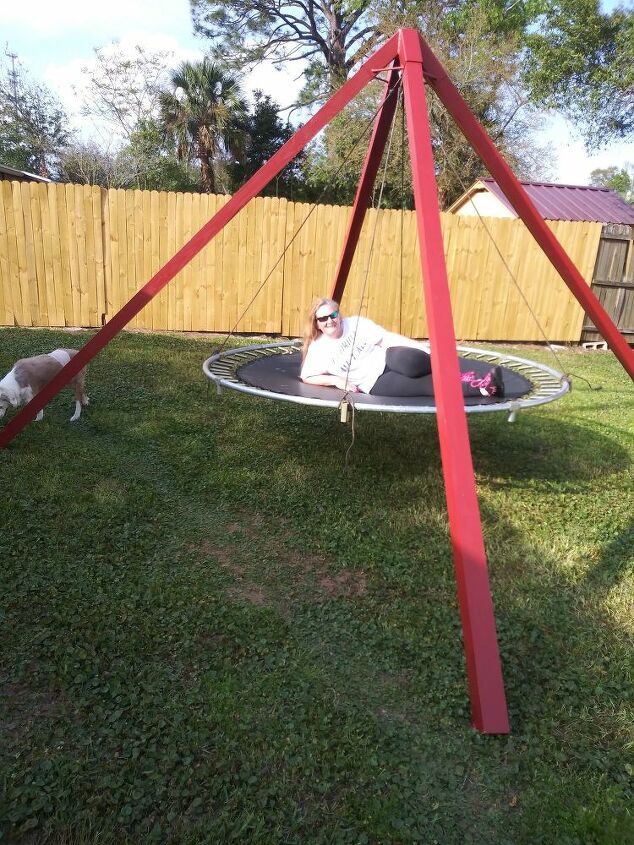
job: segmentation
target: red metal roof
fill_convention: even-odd
[[[611,189],[588,186],[563,185],[551,183],[522,181],[521,183],[539,212],[546,220],[589,221],[608,223],[634,224],[634,208],[624,201]],[[515,213],[511,205],[496,182],[491,177],[482,177],[480,181],[508,208]]]

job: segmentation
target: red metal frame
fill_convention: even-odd
[[[462,624],[474,727],[485,733],[507,733],[509,725],[468,432],[462,396],[444,254],[426,103],[425,80],[431,85],[546,254],[633,379],[634,375],[634,354],[535,208],[421,36],[414,30],[399,30],[230,200],[142,289],[99,331],[37,396],[0,431],[0,447],[7,446],[29,421],[252,199],[381,70],[390,67],[383,108],[377,119],[364,166],[332,292],[333,298],[341,298],[396,104],[396,97],[390,94],[402,73],[409,138],[424,291],[430,335],[439,437]]]

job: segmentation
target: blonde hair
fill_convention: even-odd
[[[303,336],[302,361],[304,360],[310,345],[321,333],[317,326],[316,313],[322,306],[327,305],[334,311],[339,309],[339,303],[329,298],[317,298],[314,302],[309,311],[306,320]]]

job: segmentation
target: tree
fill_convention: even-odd
[[[455,84],[508,163],[520,178],[547,178],[550,173],[550,154],[535,142],[535,134],[541,124],[541,116],[530,102],[523,84],[519,45],[522,37],[508,21],[492,22],[492,9],[474,5],[469,9],[463,8],[457,13],[427,21],[427,33],[437,55]],[[440,101],[430,92],[428,103],[433,148],[438,169],[437,178],[441,205],[448,206],[484,172],[484,166]],[[521,29],[524,21],[520,18],[516,26]]]
[[[368,13],[373,0],[319,0],[306,3],[302,0],[190,0],[195,31],[212,40],[214,55],[241,67],[267,59],[277,63],[296,61],[306,64],[305,76],[307,83],[304,100],[335,91],[345,80],[351,71],[379,42],[382,36]]]
[[[474,7],[469,15],[428,17],[426,33],[437,55],[508,162],[521,177],[546,178],[549,174],[549,155],[531,140],[540,119],[526,99],[519,77],[516,39],[505,33],[492,34],[487,16],[480,8]],[[348,203],[353,198],[368,138],[354,151],[352,146],[377,109],[383,86],[376,82],[373,93],[369,87],[327,129],[321,144],[314,148],[309,167],[309,180],[314,189],[320,191],[332,184],[329,201]],[[428,104],[432,142],[437,168],[436,174],[441,205],[446,206],[459,196],[484,170],[480,160],[435,95],[429,89]],[[397,116],[382,202],[389,207],[412,207],[410,166],[407,157],[407,140]],[[404,147],[404,161],[400,148]]]
[[[244,127],[247,137],[243,160],[234,162],[230,167],[232,191],[236,189],[261,168],[272,156],[294,133],[293,127],[282,122],[279,116],[279,106],[267,95],[256,89],[254,93],[254,105],[244,121]],[[277,178],[264,188],[261,193],[267,195],[281,196],[296,200],[304,198],[304,180],[302,166],[305,159],[305,153],[301,151],[290,164],[279,174]]]
[[[488,46],[493,49],[512,43],[518,81],[526,91],[526,101],[536,106],[563,109],[585,133],[587,143],[596,145],[613,137],[623,137],[631,130],[634,117],[634,16],[623,8],[602,14],[598,0],[425,0],[319,0],[307,3],[297,0],[190,0],[195,30],[210,39],[215,54],[242,64],[267,58],[279,63],[300,60],[306,61],[304,102],[329,95],[376,46],[400,27],[418,27],[435,51],[443,45],[436,42],[437,33],[453,32],[458,51],[475,17],[485,22],[481,32],[496,39]]]
[[[60,157],[59,170],[60,181],[76,184],[96,185],[107,188],[120,186],[116,176],[116,163],[114,158],[93,141],[87,142],[78,142],[67,147]]]
[[[173,147],[157,120],[149,119],[140,120],[132,133],[128,144],[118,153],[117,160],[123,171],[127,171],[131,186],[145,190],[162,190],[195,192],[200,190],[200,167],[186,159],[179,161],[174,152]]]
[[[158,113],[160,95],[169,83],[168,65],[174,54],[165,51],[151,52],[139,45],[135,46],[132,54],[126,52],[116,44],[112,44],[95,50],[95,65],[91,68],[85,66],[82,70],[88,84],[82,94],[84,101],[82,114],[96,118],[110,127],[122,141],[128,141],[141,122],[155,118]]]
[[[5,164],[49,178],[56,176],[59,156],[69,142],[68,119],[60,103],[50,90],[32,81],[20,65],[14,61],[11,68],[5,67],[0,68],[0,160]]]
[[[245,121],[247,109],[237,78],[224,71],[206,57],[201,63],[184,62],[171,76],[171,91],[160,95],[161,125],[175,143],[178,159],[182,161],[199,160],[203,190],[210,193],[228,190],[227,167],[233,160],[243,158],[246,141]]]
[[[60,158],[60,179],[66,182],[95,185],[107,188],[133,188],[147,190],[197,191],[200,183],[200,171],[186,162],[179,162],[166,142],[165,135],[155,122],[148,120],[140,122],[131,134],[129,142],[114,152],[106,151],[94,141],[73,143],[69,146]]]
[[[554,0],[545,10],[540,28],[526,36],[528,50],[525,78],[533,101],[546,107],[561,109],[582,131],[588,148],[598,148],[611,139],[629,137],[634,129],[634,14],[620,7],[607,14],[599,9],[599,0]]]
[[[522,37],[530,16],[523,2],[504,9],[504,0],[432,0],[382,0],[357,0],[291,4],[262,0],[251,3],[222,0],[191,0],[197,30],[214,39],[214,49],[242,62],[267,57],[278,61],[302,59],[308,63],[302,102],[331,93],[366,55],[393,33],[397,25],[420,29],[462,91],[474,112],[523,176],[547,176],[547,158],[537,154],[530,138],[538,120],[523,90],[521,74]],[[377,106],[378,98],[363,94],[325,131],[323,139],[312,147],[307,167],[309,183],[320,195],[324,190],[327,201],[349,202],[353,196],[364,148],[351,152],[350,142]],[[483,167],[441,106],[429,97],[430,118],[439,168],[439,186],[442,203],[449,202],[463,191],[460,177],[469,182],[481,174]],[[411,197],[401,198],[402,167],[388,174],[383,203],[409,205]],[[405,168],[404,182],[409,195],[409,167]]]
[[[95,51],[95,66],[82,68],[88,84],[80,90],[84,99],[82,114],[96,118],[100,126],[107,126],[108,138],[102,149],[97,150],[95,144],[74,149],[65,165],[67,176],[70,168],[76,178],[99,181],[91,183],[117,187],[168,190],[198,190],[201,172],[187,161],[178,161],[173,144],[169,143],[163,130],[159,125],[160,99],[170,80],[168,65],[174,54],[164,51],[152,52],[137,44],[130,53],[114,43]]]
[[[614,191],[620,195],[622,199],[630,204],[634,205],[634,166],[628,162],[622,167],[613,166],[601,169],[594,169],[590,175],[590,184],[596,187],[605,187]]]
[[[358,95],[352,103],[328,125],[323,134],[310,146],[304,170],[312,195],[321,202],[337,204],[351,204],[356,192],[361,170],[371,135],[373,120],[379,106],[383,87],[382,83],[374,82]],[[403,127],[403,112],[399,104],[395,118],[393,131],[375,182],[373,204],[377,204],[380,192],[382,208],[411,208],[413,203],[406,133]]]

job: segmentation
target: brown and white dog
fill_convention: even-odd
[[[4,416],[9,406],[16,407],[26,404],[78,353],[75,349],[57,349],[52,352],[18,360],[8,374],[0,382],[0,419]],[[84,390],[86,371],[85,366],[69,383],[75,387],[75,412],[69,421],[76,421],[81,416],[81,407],[89,404],[89,400]],[[38,421],[43,418],[43,409],[35,416]]]

